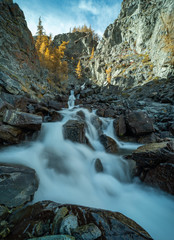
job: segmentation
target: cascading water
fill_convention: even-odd
[[[25,146],[13,147],[6,148],[0,152],[0,162],[22,164],[28,166],[36,170],[39,180],[39,187],[34,198],[34,202],[42,200],[52,200],[61,203],[67,203],[76,204],[111,210],[121,212],[134,220],[148,231],[155,240],[172,240],[174,235],[174,198],[162,192],[146,186],[139,182],[131,179],[131,164],[120,155],[114,155],[106,153],[103,147],[99,141],[99,137],[97,129],[92,124],[92,119],[96,117],[94,112],[90,113],[87,109],[72,108],[74,99],[73,96],[69,105],[70,109],[65,109],[59,112],[64,116],[62,122],[50,123],[44,123],[38,141],[29,143]],[[63,138],[62,126],[70,119],[79,119],[77,111],[82,111],[85,117],[86,125],[86,136],[94,149],[82,144],[72,142]],[[119,142],[114,134],[112,120],[110,119],[101,119],[104,133],[109,136],[115,139],[119,146],[124,149],[128,148],[136,149],[137,145]],[[102,163],[104,172],[96,172],[94,165],[96,159],[100,159]]]
[[[71,89],[69,98],[68,103],[68,108],[70,109],[74,107],[75,99],[76,99],[74,95],[74,90],[72,90]]]

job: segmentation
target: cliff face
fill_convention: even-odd
[[[66,48],[64,58],[68,63],[68,78],[69,84],[75,84],[77,81],[77,76],[75,72],[75,69],[77,66],[78,61],[80,60],[83,62],[84,59],[88,61],[90,57],[92,50],[92,48],[96,49],[97,43],[93,38],[91,34],[83,32],[77,32],[79,31],[76,32],[56,35],[54,39],[53,43],[57,48],[63,41],[70,42],[66,46]],[[84,66],[84,68],[82,72],[83,74],[83,80],[84,82],[84,78],[88,77],[89,69]]]
[[[144,0],[135,0],[131,1],[125,0],[122,3],[122,8],[119,16],[114,23],[108,26],[100,43],[95,53],[95,61],[90,64],[93,79],[96,79],[99,84],[103,84],[106,80],[106,76],[105,72],[108,67],[112,67],[111,76],[111,83],[124,88],[137,85],[152,80],[157,77],[165,77],[173,70],[174,66],[174,4],[173,0],[158,0],[154,1]]]
[[[24,15],[22,11],[17,4],[13,4],[13,1],[0,0],[0,5],[0,86],[1,92],[5,92],[13,94],[24,94],[28,93],[31,95],[35,96],[41,92],[41,88],[39,86],[39,82],[44,81],[41,78],[41,70],[39,60],[35,48],[34,42],[31,33],[28,28],[25,19]]]

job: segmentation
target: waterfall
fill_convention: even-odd
[[[72,90],[71,89],[69,98],[68,103],[68,108],[70,109],[74,107],[75,99],[76,99],[74,95],[74,90]]]
[[[96,117],[95,112],[90,112],[86,109],[80,108],[73,108],[75,98],[72,90],[68,104],[70,109],[64,109],[59,112],[64,116],[61,122],[48,123],[44,123],[37,141],[28,143],[24,146],[9,147],[0,151],[0,162],[22,164],[30,167],[36,170],[39,180],[39,188],[35,194],[33,202],[44,200],[52,200],[61,203],[69,203],[111,210],[120,212],[133,219],[150,233],[153,238],[157,240],[171,240],[174,235],[174,230],[173,226],[174,218],[174,198],[163,192],[144,185],[131,177],[132,163],[124,159],[122,155],[111,154],[107,153],[99,140],[99,134],[98,130],[93,123],[96,122],[95,118],[100,120],[102,124],[102,129],[105,134],[113,138],[122,149],[130,148],[129,150],[137,148],[138,144],[123,143],[118,140],[113,131],[113,120],[108,118],[106,119]],[[86,136],[93,147],[93,149],[86,145],[69,141],[64,139],[62,130],[63,126],[68,120],[73,119],[79,120],[79,111],[82,112],[85,120]],[[96,159],[100,159],[103,167],[103,172],[97,172],[95,168],[95,163]]]

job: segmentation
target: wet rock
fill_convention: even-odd
[[[22,139],[23,141],[23,133],[21,129],[19,128],[8,125],[0,125],[0,140],[1,144],[15,144],[19,143]]]
[[[147,115],[147,114],[141,111],[133,111],[131,112],[126,114],[126,125],[129,131],[134,135],[142,135],[153,132],[154,130],[153,125],[151,120]]]
[[[173,144],[169,142],[163,142],[159,143],[154,143],[145,145],[140,147],[135,151],[133,152],[132,156],[133,160],[135,160],[138,167],[145,168],[151,168],[156,166],[161,163],[172,161],[173,163],[174,159],[174,155]]]
[[[50,117],[49,122],[55,122],[60,121],[64,118],[63,117],[59,112],[55,111],[50,111],[52,112],[49,112]]]
[[[117,136],[117,133],[119,137],[120,137],[125,135],[127,130],[126,128],[126,124],[124,115],[120,115],[118,120],[118,124],[114,119],[113,127],[114,126],[115,133]]]
[[[85,143],[86,143],[85,132],[85,126],[84,122],[76,120],[70,120],[63,125],[63,130],[64,138],[67,139],[68,139],[74,142]]]
[[[106,151],[106,152],[111,153],[116,153],[118,152],[118,148],[117,144],[113,139],[109,137],[104,134],[100,135],[100,140],[104,147]]]
[[[100,230],[95,224],[91,223],[90,224],[81,226],[82,227],[79,227],[74,230],[73,231],[73,235],[76,239],[81,240],[94,240],[102,236],[100,235],[102,234]]]
[[[60,229],[60,233],[62,234],[66,234],[71,235],[71,232],[78,227],[78,223],[77,216],[71,215],[67,215],[69,216],[64,217],[62,223],[61,221]]]
[[[58,225],[62,227],[63,231],[65,231],[71,226],[77,225],[78,220],[78,226],[72,230],[72,234],[75,239],[97,239],[95,238],[108,240],[111,239],[138,239],[136,240],[152,239],[147,232],[136,223],[132,220],[128,218],[120,213],[79,206],[71,205],[62,205],[49,201],[42,201],[18,210],[12,213],[8,219],[9,224],[10,228],[10,232],[6,239],[7,240],[16,239],[20,240],[25,239],[36,238],[36,225],[40,222],[49,224],[49,232],[45,233],[43,237],[48,237],[48,240],[53,234],[51,233],[52,229],[52,225],[55,220],[56,215],[60,208],[63,214],[60,214],[61,218],[59,218]],[[61,233],[59,232],[53,236],[55,236]]]
[[[21,112],[10,110],[6,110],[3,117],[3,122],[13,126],[17,126],[18,127],[27,129],[32,130],[40,130],[42,122],[42,118],[43,117],[32,114]]]
[[[91,120],[92,125],[95,127],[99,135],[102,134],[102,122],[98,116],[94,115],[92,115],[90,120]]]
[[[85,116],[84,112],[80,110],[81,111],[79,111],[75,114],[78,116],[83,120],[85,120]]]
[[[60,225],[63,219],[67,214],[68,213],[68,209],[65,207],[61,207],[63,208],[58,209],[58,211],[55,216],[53,222],[52,230],[52,234],[57,234],[59,233]]]
[[[102,163],[100,159],[96,159],[95,162],[95,164],[94,164],[96,172],[103,172],[103,167]]]
[[[6,164],[2,164],[1,162],[0,167],[0,180],[1,178],[0,185],[0,204],[3,204],[10,208],[19,206],[28,202],[32,200],[34,194],[38,187],[38,182],[35,171],[32,169],[27,167],[14,165]]]
[[[161,163],[155,168],[148,171],[145,177],[144,182],[154,187],[158,187],[158,188],[162,189],[162,190],[174,195],[174,163]]]
[[[142,136],[138,139],[138,142],[142,144],[154,143],[158,141],[159,139],[160,141],[159,137],[156,136],[155,133],[150,133],[152,134],[149,134]]]

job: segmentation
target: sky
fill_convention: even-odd
[[[114,22],[120,12],[122,0],[14,0],[13,2],[18,4],[23,11],[29,28],[33,35],[35,35],[37,31],[38,20],[41,16],[43,26],[47,34],[53,33],[53,37],[54,36],[61,33],[66,33],[70,31],[74,26],[81,26],[85,24],[95,30],[95,32],[102,36],[106,27],[110,24]]]

